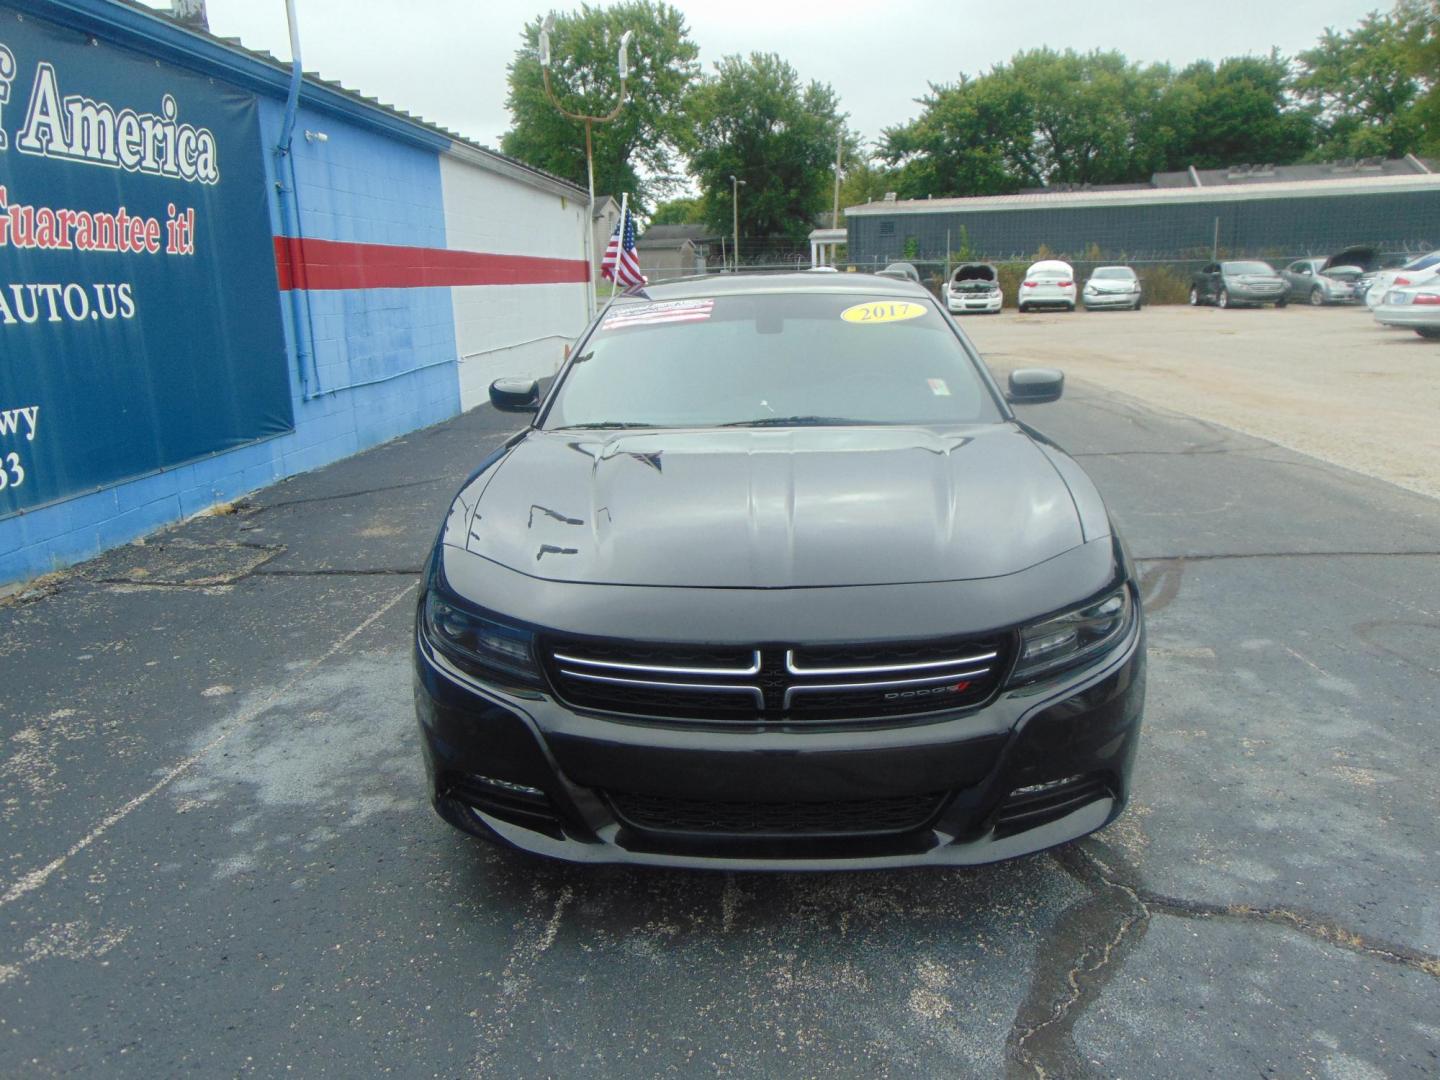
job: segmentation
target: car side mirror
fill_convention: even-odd
[[[1018,369],[1009,375],[1007,401],[1013,404],[1038,404],[1056,401],[1062,396],[1064,385],[1064,375],[1061,370],[1049,368]]]
[[[489,388],[489,395],[491,403],[497,410],[509,412],[532,412],[537,410],[539,405],[539,387],[537,379],[513,378],[496,379]]]

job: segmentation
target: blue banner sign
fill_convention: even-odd
[[[252,94],[0,6],[0,517],[289,431],[293,418],[256,103]]]

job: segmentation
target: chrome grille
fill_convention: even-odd
[[[566,639],[546,641],[543,654],[552,680],[560,696],[575,706],[663,719],[767,723],[819,723],[921,714],[975,706],[991,697],[1006,667],[1009,651],[1008,638],[805,646],[715,647]]]

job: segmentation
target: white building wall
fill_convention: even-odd
[[[488,400],[489,382],[503,376],[543,376],[555,373],[563,359],[565,345],[576,337],[586,322],[586,285],[581,283],[537,284],[517,283],[452,287],[461,407],[467,410]],[[550,193],[443,154],[440,160],[447,249],[497,254],[571,260],[584,265],[584,230],[589,226],[583,196],[577,199]]]

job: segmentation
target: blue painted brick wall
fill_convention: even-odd
[[[309,324],[314,334],[313,400],[303,400],[296,365],[295,333],[288,299],[282,303],[296,424],[293,433],[127,482],[0,521],[0,583],[23,580],[75,562],[284,477],[319,466],[456,414],[460,407],[450,289],[357,290],[309,293]],[[319,239],[434,247],[446,246],[438,156],[327,116],[300,111],[293,148],[304,235]],[[262,142],[271,193],[274,189],[273,147],[284,115],[282,101],[260,100]],[[273,193],[270,199],[273,232],[283,232]],[[306,129],[327,134],[325,142],[305,140]]]

